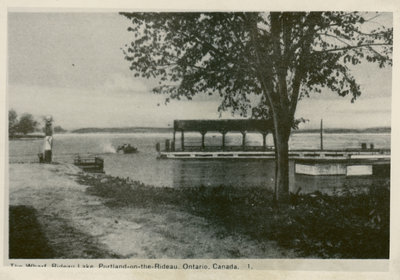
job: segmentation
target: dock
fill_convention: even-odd
[[[271,121],[265,120],[174,120],[173,140],[166,140],[164,149],[162,151],[160,143],[157,143],[156,148],[158,152],[158,159],[173,159],[177,160],[194,159],[275,159],[275,153],[274,148],[266,145],[266,137],[269,133],[273,133],[273,125]],[[367,143],[361,143],[361,148],[355,149],[323,149],[322,126],[321,120],[321,149],[298,149],[289,151],[289,159],[295,161],[295,173],[299,174],[315,176],[335,175],[356,176],[381,174],[390,175],[390,167],[391,149],[376,149],[372,143],[367,148]],[[263,139],[263,146],[246,146],[246,134],[249,132],[257,132],[261,134]],[[205,139],[206,135],[209,131],[222,133],[221,145],[217,146],[205,146]],[[232,146],[225,145],[225,135],[229,132],[240,132],[242,135],[242,145]],[[190,146],[186,144],[184,134],[186,132],[198,132],[201,136],[201,146]],[[176,133],[181,132],[180,147],[176,147]]]
[[[339,175],[350,176],[362,176],[369,175],[390,176],[390,159],[391,157],[389,149],[379,149],[369,150],[355,149],[351,150],[294,150],[289,151],[289,159],[295,161],[295,173],[299,174],[315,176]],[[177,160],[194,159],[198,160],[205,159],[234,159],[238,160],[243,159],[275,159],[275,151],[216,151],[212,152],[208,151],[199,151],[181,152],[159,152],[159,159],[173,159]]]
[[[390,149],[375,149],[371,150],[355,149],[349,149],[345,150],[289,150],[289,159],[296,159],[294,160],[306,159],[342,160],[357,159],[361,160],[382,159],[390,159]],[[185,159],[202,158],[219,159],[223,158],[266,159],[275,159],[275,153],[273,150],[265,151],[212,151],[208,151],[160,151],[158,157],[161,159]]]
[[[339,159],[299,159],[295,160],[295,173],[299,174],[315,176],[327,176],[331,175],[342,176],[368,176],[372,175],[379,176],[390,176],[390,157],[384,157],[380,158],[361,158]]]

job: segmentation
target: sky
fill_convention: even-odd
[[[134,77],[129,68],[129,63],[125,61],[121,48],[131,41],[131,34],[127,31],[130,21],[116,13],[64,13],[10,12],[8,16],[8,83],[7,88],[9,108],[15,109],[18,114],[30,113],[39,119],[43,116],[52,115],[56,124],[68,129],[73,129],[85,127],[120,127],[135,126],[166,127],[172,124],[174,119],[217,119],[221,116],[217,109],[220,101],[218,97],[198,98],[192,101],[171,101],[168,105],[163,104],[166,97],[150,93],[155,81]],[[392,71],[391,67],[380,69],[377,65],[365,63],[353,69],[353,74],[361,85],[362,96],[354,103],[350,103],[350,97],[340,97],[326,89],[320,94],[312,93],[310,98],[304,99],[299,102],[296,116],[308,119],[307,123],[301,125],[301,128],[317,128],[322,117],[326,128],[361,128],[383,126],[391,126],[391,97]],[[391,25],[391,14],[381,17],[381,22]],[[223,113],[221,118],[232,118],[231,112]]]

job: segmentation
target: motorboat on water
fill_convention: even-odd
[[[126,154],[135,153],[138,151],[136,147],[134,147],[129,144],[125,144],[118,146],[117,151],[116,149],[117,153],[122,153]]]

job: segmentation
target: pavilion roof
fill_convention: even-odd
[[[265,133],[270,132],[273,128],[273,124],[272,120],[266,120],[244,119],[223,119],[221,120],[174,120],[174,131],[187,131],[206,132],[211,131],[226,132],[230,131],[249,132],[258,132]]]

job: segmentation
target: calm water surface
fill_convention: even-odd
[[[237,186],[262,186],[273,188],[274,184],[274,160],[246,159],[214,159],[156,160],[157,154],[155,147],[157,142],[164,143],[166,139],[171,139],[171,133],[133,133],[129,134],[70,134],[54,135],[54,161],[72,163],[75,154],[92,154],[101,155],[105,161],[105,173],[115,176],[126,177],[156,186],[187,187],[203,185],[208,186],[228,185]],[[304,192],[311,192],[317,190],[329,192],[344,186],[363,186],[382,180],[382,178],[334,176],[310,176],[294,174],[294,163],[290,162],[290,190],[295,192],[299,188]],[[375,148],[390,148],[390,134],[325,134],[324,139],[324,149],[360,148],[361,143],[374,143]],[[9,142],[9,162],[37,162],[37,155],[44,140],[14,140]],[[293,134],[289,143],[291,149],[318,149],[320,144],[319,134]],[[129,143],[134,146],[138,147],[139,153],[133,154],[115,154],[115,148],[124,143]],[[190,145],[200,145],[200,134],[188,133],[185,137],[185,144]],[[205,145],[218,145],[222,141],[220,135],[211,133],[206,135]],[[262,136],[257,134],[246,135],[247,145],[262,145]],[[241,145],[241,135],[232,133],[226,136],[227,145]],[[273,145],[272,136],[267,136],[267,145]]]

